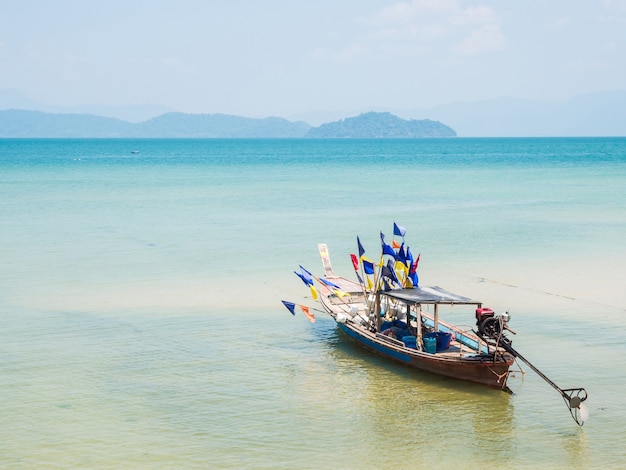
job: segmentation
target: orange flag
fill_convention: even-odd
[[[312,313],[310,311],[308,307],[303,305],[300,305],[300,307],[305,316],[309,319],[310,322],[314,323],[315,321],[315,315]]]

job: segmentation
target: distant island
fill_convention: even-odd
[[[26,110],[10,109],[0,111],[0,138],[416,138],[455,137],[456,133],[453,129],[437,121],[426,120],[406,120],[386,112],[371,112],[314,127],[303,121],[293,122],[279,117],[270,117],[257,119],[223,114],[189,114],[173,112],[167,113],[142,122],[133,123],[114,118],[85,114],[60,114]]]
[[[368,112],[355,117],[346,118],[342,120],[321,125],[308,131],[305,137],[328,138],[413,138],[436,137],[455,137],[456,133],[453,129],[437,121],[425,120],[405,120],[386,112]]]

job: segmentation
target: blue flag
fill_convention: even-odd
[[[401,284],[401,283],[397,276],[395,269],[395,265],[390,259],[387,264],[387,266],[391,272],[392,273],[392,277],[391,277],[397,284]]]
[[[307,286],[312,286],[314,285],[313,278],[312,274],[307,270],[300,265],[300,268],[301,274],[295,273],[299,275],[299,276]]]
[[[362,245],[358,236],[357,237],[357,241],[358,247],[359,257],[361,257],[364,255],[365,251]]]
[[[397,261],[398,261],[406,265],[407,264],[407,260],[404,248],[404,243],[403,243],[400,248],[398,252],[398,254]]]
[[[291,312],[291,314],[295,316],[295,304],[293,303],[282,300],[282,302],[287,309]]]
[[[394,283],[399,284],[401,284],[400,283],[395,273],[394,269],[393,269],[388,266],[383,266],[382,269],[381,273],[383,277],[386,277],[393,281]]]
[[[383,255],[389,255],[393,257],[394,259],[396,258],[396,254],[393,248],[389,245],[383,242],[382,245],[382,251]]]
[[[321,278],[320,277],[319,281],[326,285],[335,289],[341,289],[341,287],[325,279]]]
[[[366,259],[362,260],[363,269],[365,273],[365,274],[372,275],[375,273],[374,270],[374,263]]]
[[[393,228],[394,235],[404,237],[406,233],[406,229],[404,227],[397,225],[394,221],[394,230]]]

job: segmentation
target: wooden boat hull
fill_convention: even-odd
[[[458,356],[454,357],[448,354],[431,354],[427,352],[405,347],[397,342],[383,339],[380,334],[370,332],[356,325],[338,322],[337,324],[342,332],[359,345],[376,354],[417,369],[439,375],[481,384],[489,387],[508,391],[507,382],[509,367],[513,364],[514,358],[508,354],[499,356],[495,359],[477,355]]]

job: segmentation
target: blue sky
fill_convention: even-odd
[[[590,92],[626,89],[626,0],[535,0],[481,1],[445,0],[387,1],[379,0],[253,1],[237,0],[117,1],[98,2],[59,0],[52,1],[0,0],[0,89],[15,89],[33,100],[50,105],[114,105],[161,104],[179,111],[193,113],[224,113],[258,117],[273,115],[287,117],[318,110],[357,112],[372,109],[404,109],[427,108],[452,102],[511,97],[535,100],[560,100]]]

